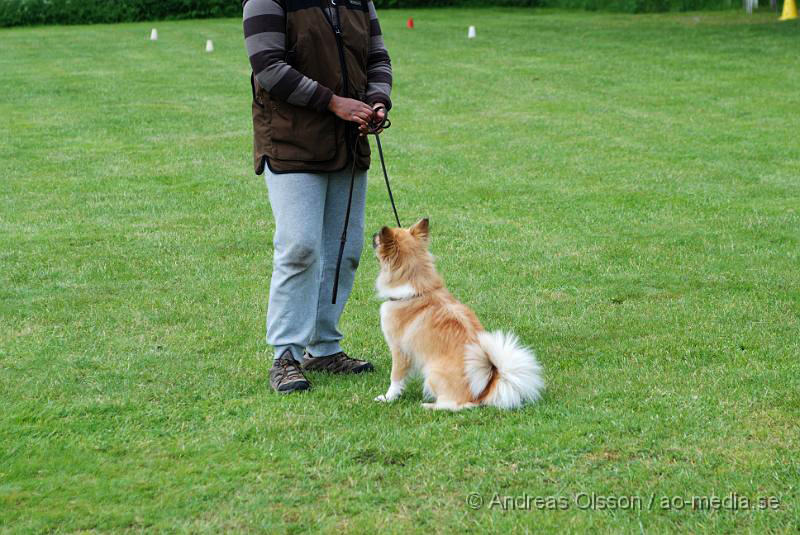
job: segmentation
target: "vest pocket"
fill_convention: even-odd
[[[335,115],[328,113],[321,113],[311,109],[290,104],[279,100],[275,99],[271,101],[272,110],[270,127],[273,153],[274,158],[280,160],[319,162],[331,160],[336,156]]]

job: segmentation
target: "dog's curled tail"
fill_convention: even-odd
[[[467,346],[465,361],[465,369],[471,392],[477,402],[505,409],[513,409],[527,402],[533,402],[540,398],[544,385],[541,367],[532,351],[523,346],[515,334],[501,331],[489,332],[484,331],[478,334],[478,343]]]

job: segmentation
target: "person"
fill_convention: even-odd
[[[367,169],[370,164],[370,150],[366,135],[369,125],[381,124],[391,106],[392,67],[372,0],[244,0],[243,5],[244,38],[251,66],[252,110],[254,141],[254,165],[256,174],[264,174],[275,222],[274,257],[267,315],[267,343],[274,348],[274,359],[270,374],[270,387],[281,393],[304,390],[311,386],[302,371],[315,370],[336,373],[358,373],[373,370],[371,362],[350,357],[342,350],[339,320],[352,288],[363,245]],[[355,171],[348,236],[342,262],[336,304],[331,302],[339,245],[350,192],[351,169]]]

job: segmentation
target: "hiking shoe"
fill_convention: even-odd
[[[355,359],[350,357],[344,352],[340,352],[329,356],[321,357],[314,357],[306,352],[304,356],[303,369],[307,371],[321,371],[330,373],[341,374],[351,373],[355,374],[374,370],[373,365],[367,361]]]
[[[275,360],[270,371],[270,386],[276,391],[280,393],[286,393],[294,391],[305,390],[309,388],[310,384],[303,374],[299,365],[293,358],[288,348],[279,358]]]

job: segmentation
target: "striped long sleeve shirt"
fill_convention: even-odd
[[[244,32],[247,51],[253,72],[260,85],[273,96],[294,105],[309,107],[319,111],[325,111],[334,92],[330,89],[299,72],[286,62],[286,47],[285,11],[279,0],[250,0],[244,5],[243,20]],[[370,20],[370,40],[367,63],[367,103],[372,104],[380,102],[391,108],[390,98],[392,79],[391,62],[383,40],[381,29],[373,2],[369,0],[368,5]]]

